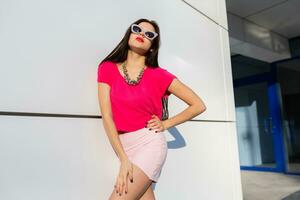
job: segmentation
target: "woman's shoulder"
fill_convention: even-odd
[[[114,62],[107,60],[105,61],[101,61],[98,66],[100,67],[101,66],[106,66],[116,64]]]
[[[163,75],[172,73],[167,69],[167,68],[159,66],[156,67],[152,69],[155,69],[152,71],[155,71],[157,73]]]
[[[107,76],[115,76],[115,75],[114,71],[115,72],[114,68],[116,67],[114,62],[110,61],[101,61],[98,66],[98,74],[103,74]]]
[[[157,67],[150,67],[151,70],[157,73],[160,73],[165,71],[166,69],[160,66],[155,66]]]

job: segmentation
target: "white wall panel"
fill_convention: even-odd
[[[228,31],[228,26],[227,13],[226,0],[225,1],[223,0],[218,0],[218,11],[219,19],[219,23],[222,27]]]
[[[228,32],[221,28],[219,28],[220,30],[220,34],[222,47],[220,48],[222,52],[223,59],[224,77],[224,91],[226,95],[224,103],[225,104],[226,112],[227,116],[225,117],[227,120],[236,121],[235,112],[234,94],[233,89],[233,82],[232,71],[231,62],[229,42],[229,36]]]
[[[104,199],[102,198],[96,198],[108,191],[113,183],[109,175],[118,169],[117,160],[113,159],[111,147],[104,136],[104,131],[101,124],[101,120],[97,119],[67,118],[29,117],[1,116],[0,119],[0,183],[0,199],[7,200],[65,200]]]
[[[160,66],[177,75],[180,80],[194,90],[205,102],[207,109],[203,114],[194,118],[215,121],[190,121],[172,128],[166,133],[168,137],[169,154],[159,183],[154,186],[158,199],[179,199],[241,200],[241,185],[235,124],[235,119],[234,102],[225,4],[225,0],[203,1],[189,1],[201,11],[199,12],[184,1],[167,0],[163,1],[155,0],[149,2],[133,0],[129,1],[114,0],[110,1],[80,0],[70,2],[57,0],[45,1],[29,0],[25,2],[18,0],[0,1],[0,92],[0,111],[89,115],[99,115],[96,78],[98,64],[120,41],[130,23],[140,18],[156,19],[161,29],[161,47],[159,57]],[[0,116],[0,199],[44,200],[51,199],[64,200],[103,199],[110,194],[119,168],[118,161],[105,133],[101,119],[84,118],[39,117],[23,116]],[[177,114],[188,106],[172,94],[169,101],[170,116]]]
[[[201,118],[226,120],[225,109],[222,102],[226,97],[223,87],[224,83],[221,49],[221,41],[219,35],[219,26],[208,19],[182,1],[165,1],[158,7],[160,1],[153,1],[149,7],[143,7],[141,2],[135,1],[128,5],[122,1],[109,1],[103,6],[101,2],[91,1],[89,3],[78,1],[71,4],[60,2],[60,7],[53,1],[43,4],[34,0],[25,3],[15,0],[4,9],[3,30],[0,39],[1,44],[0,51],[3,59],[0,60],[0,84],[2,95],[0,102],[0,110],[6,111],[38,112],[76,114],[97,114],[96,76],[97,65],[113,48],[122,37],[127,26],[134,20],[140,17],[146,16],[151,19],[156,19],[161,26],[162,44],[160,54],[160,65],[177,75],[195,90],[198,94],[202,96],[208,107],[207,111]],[[116,4],[128,8],[128,12],[136,13],[130,18],[123,18],[123,13],[116,8]],[[167,12],[170,10],[176,10],[176,12]],[[179,103],[178,109],[182,108]],[[114,14],[110,11],[114,9]]]
[[[190,5],[195,8],[208,17],[217,23],[224,28],[228,30],[227,16],[226,8],[226,4],[225,0],[211,0],[207,1],[203,0],[199,1],[200,0],[182,0]]]
[[[240,179],[238,153],[235,127],[234,123],[219,123],[213,122],[209,123],[203,122],[189,122],[175,128],[170,129],[167,135],[169,152],[165,167],[161,177],[161,181],[158,185],[158,199],[190,199],[229,199],[242,199]]]
[[[26,117],[2,116],[0,120],[1,131],[0,136],[0,157],[1,161],[0,170],[0,199],[45,200],[82,200],[107,199],[112,189],[118,172],[119,162],[104,132],[101,120],[97,119]],[[166,163],[163,169],[159,183],[153,186],[158,199],[210,199],[215,200],[219,199],[230,200],[241,199],[241,191],[238,155],[234,123],[202,122],[188,122],[160,134],[165,134],[168,142],[168,153]]]
[[[170,10],[177,10],[177,12],[172,13],[164,17],[170,19],[162,21],[162,34],[163,39],[160,57],[160,61],[161,66],[166,68],[175,74],[202,97],[207,107],[207,111],[200,116],[195,117],[195,119],[203,119],[226,120],[227,107],[224,106],[224,102],[226,97],[226,92],[224,88],[225,81],[224,76],[224,64],[222,54],[222,47],[220,34],[221,29],[219,26],[190,7],[182,4],[170,4],[167,8]],[[171,95],[170,102],[170,114],[176,113],[183,110],[187,105],[180,100]],[[177,23],[168,23],[173,19]]]

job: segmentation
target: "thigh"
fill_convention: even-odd
[[[115,187],[109,198],[109,200],[137,200],[141,198],[142,196],[147,190],[151,185],[152,181],[148,177],[137,165],[133,164],[133,182],[131,183],[128,177],[127,179],[128,187],[128,191],[126,195],[124,188],[121,197],[118,192],[117,194]]]
[[[152,188],[152,183],[148,188],[147,190],[139,200],[155,200],[155,196]]]

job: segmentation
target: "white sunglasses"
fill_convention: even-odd
[[[146,38],[149,38],[147,39],[152,40],[158,36],[158,33],[151,31],[143,29],[143,28],[136,24],[132,24],[131,27],[131,31],[134,33],[139,34],[143,31]]]

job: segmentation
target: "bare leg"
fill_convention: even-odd
[[[124,189],[121,197],[118,192],[117,194],[115,188],[114,188],[109,198],[109,200],[139,200],[151,185],[152,181],[148,177],[139,167],[134,164],[133,165],[133,180],[132,184],[128,178],[128,193],[126,194]]]
[[[139,200],[155,200],[155,196],[152,188],[152,183],[148,188],[147,190]]]

